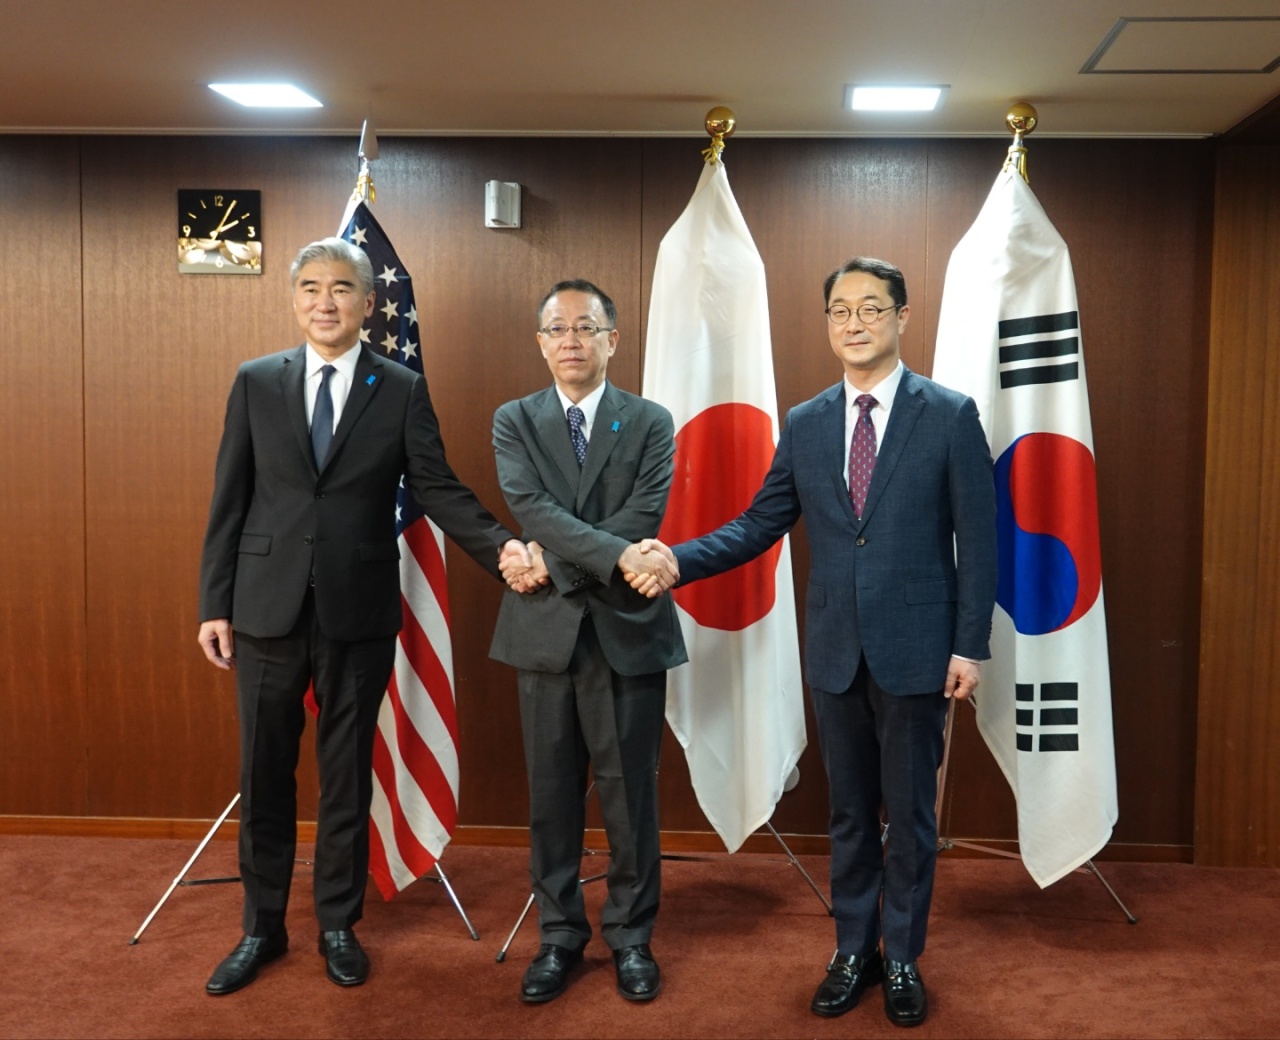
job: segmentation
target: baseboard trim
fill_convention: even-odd
[[[0,835],[29,835],[201,840],[208,832],[214,820],[166,819],[155,818],[0,815]],[[1127,843],[1110,843],[1097,854],[1096,861],[1164,863],[1193,863],[1195,849],[1190,845]],[[528,828],[522,827],[459,825],[452,841],[459,846],[528,848]],[[662,850],[674,854],[723,854],[726,850],[718,835],[710,831],[667,831],[661,833]],[[828,835],[782,834],[783,839],[794,854],[828,856],[830,847]],[[748,853],[784,854],[777,840],[768,832],[758,832],[748,837],[739,851]],[[984,846],[1000,854],[1017,854],[1017,841],[952,835],[953,840]],[[607,839],[602,829],[591,828],[586,832],[585,845],[594,849],[607,849]],[[219,829],[214,840],[235,840],[238,835],[238,821],[229,818]],[[946,857],[980,858],[988,854],[978,850],[959,846],[946,850]],[[299,821],[298,840],[308,842],[315,840],[315,822]]]

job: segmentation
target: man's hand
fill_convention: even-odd
[[[535,541],[531,541],[527,546],[517,540],[511,540],[504,545],[499,562],[500,570],[509,587],[518,592],[530,592],[547,584],[550,578],[542,557],[542,547]]]
[[[198,641],[208,660],[217,667],[226,670],[231,669],[234,665],[233,631],[229,619],[216,619],[202,622],[199,630]]]
[[[673,587],[679,580],[679,571],[676,559],[670,548],[656,539],[646,539],[639,543],[628,546],[618,561],[618,566],[632,588],[649,598],[654,598]]]
[[[943,692],[946,697],[964,701],[973,694],[980,682],[980,665],[975,662],[952,656],[949,663],[948,672]]]

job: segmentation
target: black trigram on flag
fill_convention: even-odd
[[[1036,702],[1036,688],[1034,684],[1015,684],[1016,702],[1016,745],[1018,751],[1079,751],[1078,684],[1071,682],[1040,683],[1039,703]],[[1044,727],[1053,727],[1053,732],[1045,732]],[[1038,734],[1038,747],[1034,739]]]
[[[1030,385],[1075,380],[1079,378],[1079,320],[1077,311],[998,321],[1000,381],[1001,389]],[[1077,359],[1044,364],[1044,359],[1073,358]]]

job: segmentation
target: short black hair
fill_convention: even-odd
[[[554,296],[564,291],[573,291],[595,296],[600,303],[610,329],[616,328],[616,308],[611,298],[591,282],[584,279],[571,279],[557,282],[542,298],[538,305],[537,312],[537,326],[541,327],[543,312],[548,301]]]
[[[824,303],[829,305],[831,293],[837,280],[847,273],[860,272],[866,273],[886,282],[889,286],[890,296],[895,307],[901,307],[907,304],[907,293],[904,276],[899,268],[887,261],[865,256],[858,256],[847,261],[828,276],[824,284]]]

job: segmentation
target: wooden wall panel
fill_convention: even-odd
[[[1199,725],[1195,810],[1196,862],[1212,865],[1280,866],[1280,688],[1275,679],[1280,631],[1280,417],[1280,147],[1224,147],[1219,151],[1211,316],[1207,468],[1204,499],[1204,566]]]
[[[209,819],[234,793],[237,752],[233,682],[207,665],[194,642],[198,559],[225,396],[239,361],[295,344],[285,265],[299,245],[335,230],[355,175],[354,138],[83,138],[83,243],[67,237],[61,250],[83,258],[85,323],[63,330],[65,381],[76,390],[83,367],[83,416],[54,422],[39,384],[14,396],[5,418],[16,432],[80,425],[85,485],[71,492],[85,554],[73,560],[82,595],[74,654],[57,657],[7,605],[5,640],[41,647],[13,681],[39,685],[39,702],[94,706],[76,745],[39,743],[49,715],[9,706],[14,747],[41,747],[20,769],[27,794],[0,811]],[[1121,794],[1119,841],[1179,846],[1190,844],[1204,435],[1211,148],[1201,143],[1031,141],[1031,171],[1036,192],[1073,250],[1082,305],[1098,455]],[[495,406],[548,383],[534,340],[534,303],[560,277],[589,276],[618,300],[622,338],[609,375],[625,389],[638,390],[649,283],[658,242],[689,200],[701,169],[698,140],[385,139],[375,209],[415,279],[425,364],[453,466],[504,519],[493,470],[490,431]],[[884,256],[903,266],[914,312],[903,346],[908,366],[929,373],[946,258],[979,209],[1003,156],[1003,142],[731,139],[725,155],[732,185],[767,266],[780,409],[784,411],[839,379],[822,315],[821,282],[832,267],[857,252]],[[501,587],[451,547],[449,557],[463,767],[462,822],[477,827],[523,827],[527,805],[513,672],[486,657]],[[260,187],[267,270],[261,279],[178,275],[172,243],[178,187]],[[1012,798],[963,713],[945,829],[956,837],[1012,838]],[[5,171],[35,153],[33,183],[59,184],[47,205],[78,235],[80,191],[63,144],[23,142],[2,152]],[[815,742],[801,762],[802,786],[784,798],[776,820],[780,830],[825,833],[825,784]],[[663,824],[667,830],[706,830],[676,744],[668,738],[663,761]],[[483,183],[495,178],[524,184],[524,228],[500,231],[482,227]],[[53,550],[33,542],[34,587],[65,588]],[[308,755],[301,779],[301,813],[314,811],[314,770]],[[81,797],[34,798],[31,793],[69,784],[79,768]],[[809,562],[802,523],[792,543],[801,586]],[[13,454],[6,469],[25,474],[33,502],[46,490]],[[65,461],[39,456],[38,471],[66,469]],[[51,530],[50,513],[27,530]]]
[[[335,139],[85,138],[84,150],[85,321],[87,580],[93,637],[87,653],[91,701],[110,708],[96,714],[88,751],[92,815],[214,817],[237,790],[238,737],[233,676],[210,667],[196,644],[198,563],[226,397],[239,362],[297,343],[299,334],[289,310],[287,263],[300,244],[335,230],[354,180],[351,143]],[[188,188],[261,188],[265,257],[262,277],[179,274],[176,261],[176,192]],[[299,782],[302,813],[314,813],[314,775],[308,754]]]
[[[74,138],[0,138],[0,280],[8,288],[0,316],[0,337],[6,359],[0,390],[0,525],[5,544],[0,556],[0,814],[82,814],[86,812],[85,731],[92,708],[85,700],[85,653],[83,383],[81,348],[81,269],[79,143]]]

